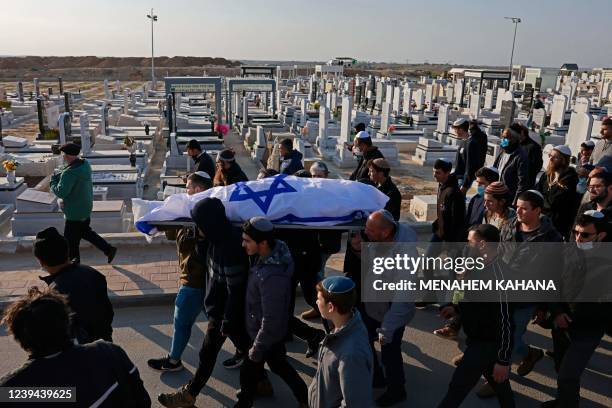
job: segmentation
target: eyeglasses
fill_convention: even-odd
[[[596,233],[592,233],[575,230],[573,231],[575,236],[585,239],[588,239],[593,236],[597,234]]]
[[[589,189],[601,189],[605,187],[605,185],[603,184],[591,184],[586,187]]]

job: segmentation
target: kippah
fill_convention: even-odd
[[[502,182],[497,181],[488,185],[485,190],[485,193],[495,195],[500,195],[509,194],[509,191],[506,185]]]
[[[324,289],[330,293],[337,294],[347,293],[355,289],[355,284],[352,279],[342,276],[331,276],[322,281],[322,285]]]
[[[254,228],[259,231],[264,232],[268,232],[273,230],[273,225],[267,218],[259,216],[255,216],[257,217],[252,217],[249,221],[249,222],[252,226]]]
[[[225,161],[230,162],[235,161],[235,152],[229,149],[224,149],[218,153],[216,160],[219,161]]]
[[[203,171],[197,171],[193,174],[195,174],[203,178],[207,179],[211,179],[209,174]]]
[[[361,139],[369,139],[370,137],[369,133],[365,131],[361,131],[357,133],[356,138]]]
[[[583,214],[590,217],[597,219],[602,219],[606,216],[601,212],[596,210],[588,210],[583,213]]]
[[[543,200],[544,200],[544,196],[543,195],[540,191],[536,190],[531,189],[533,190],[528,190],[526,191],[534,194],[535,194],[541,198]]]

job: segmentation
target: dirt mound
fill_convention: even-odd
[[[124,67],[145,67],[151,64],[150,58],[142,57],[127,57],[123,58],[117,57],[77,56],[71,57],[56,57],[26,56],[24,57],[0,57],[0,69],[20,69],[38,71],[45,71],[50,69],[69,68],[101,68],[112,69]],[[217,57],[196,57],[180,56],[172,57],[162,56],[156,58],[155,65],[161,68],[164,67],[200,67],[209,66],[236,67],[241,64],[237,61],[233,61]]]

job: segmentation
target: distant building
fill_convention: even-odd
[[[572,72],[576,72],[580,70],[577,64],[573,63],[566,63],[561,66],[560,70],[560,74],[563,75],[568,75]]]
[[[548,89],[555,89],[557,78],[559,71],[558,69],[550,68],[540,68],[530,67],[525,69],[525,73],[524,82],[525,85],[530,84],[536,91],[540,92],[544,92]]]

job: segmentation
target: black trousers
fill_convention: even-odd
[[[370,317],[364,313],[362,317],[367,330],[370,344],[373,355],[373,377],[375,381],[385,381],[388,388],[393,390],[400,389],[404,389],[405,383],[405,379],[403,362],[401,350],[402,339],[405,328],[405,326],[400,327],[394,331],[391,341],[381,346],[381,361],[379,362],[374,344],[378,336],[377,329],[381,327],[381,323]]]
[[[444,398],[438,406],[440,408],[459,407],[469,393],[478,382],[480,377],[484,376],[495,391],[499,402],[502,408],[511,407],[515,407],[514,395],[508,379],[501,384],[494,381],[492,376],[493,368],[497,360],[498,344],[487,342],[475,342],[468,339],[468,343],[461,361],[455,370],[447,392]]]
[[[293,278],[291,298],[291,305],[289,325],[289,329],[290,333],[305,341],[309,341],[315,338],[322,331],[307,324],[295,316],[295,305],[297,285],[300,284],[305,301],[317,311],[316,298],[317,296],[316,289],[318,268],[315,272],[314,267],[306,268],[296,267],[296,272]]]
[[[264,376],[264,364],[267,363],[271,371],[283,379],[292,391],[298,402],[307,403],[308,399],[308,390],[306,385],[295,369],[287,362],[285,344],[281,342],[273,346],[264,356],[264,361],[260,362],[254,362],[246,357],[240,371],[240,380],[241,390],[239,394],[239,398],[240,406],[248,407],[252,406],[256,392],[258,381]]]
[[[81,239],[84,239],[89,242],[104,253],[106,256],[112,247],[101,237],[90,228],[90,217],[85,220],[81,221],[74,221],[66,220],[65,223],[64,236],[68,242],[69,248],[69,255],[70,259],[80,262],[80,253],[79,248]]]
[[[192,396],[197,396],[204,387],[212,374],[218,355],[226,339],[221,333],[221,321],[211,318],[208,323],[202,346],[199,353],[199,363],[196,372],[188,385],[188,391]],[[240,329],[241,331],[230,335],[230,339],[239,350],[248,350],[250,342],[247,332]]]
[[[589,361],[599,344],[604,334],[603,331],[565,330],[553,329],[552,334],[554,347],[555,367],[558,373],[557,386],[557,406],[565,408],[573,407],[579,407],[580,397],[580,379]]]

